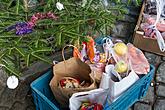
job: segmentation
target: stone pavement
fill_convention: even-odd
[[[145,56],[146,56],[150,64],[151,64],[157,67],[155,74],[155,76],[147,93],[146,97],[135,103],[129,110],[165,110],[165,57],[161,57],[157,55],[150,53],[145,52]],[[20,81],[20,85],[17,89],[13,90],[9,90],[6,86],[6,81],[7,77],[5,74],[1,74],[3,73],[1,69],[0,70],[0,110],[35,110],[35,106],[33,103],[33,99],[32,99],[30,90],[29,85],[30,82],[29,79],[33,80],[32,79],[36,78],[36,74],[33,74],[32,76],[28,76],[27,78],[20,80],[26,80],[21,82]],[[38,70],[35,65],[35,69],[33,67],[32,71],[31,71],[27,73],[31,73],[35,70]],[[41,65],[37,64],[37,67],[41,67]],[[36,72],[35,73],[39,74],[40,73]],[[60,57],[58,56],[57,56],[58,58]],[[43,67],[46,68],[46,66]],[[31,77],[33,76],[33,78]]]
[[[131,110],[165,110],[165,57],[161,57],[157,55],[151,53],[145,52],[145,56],[146,56],[150,64],[154,65],[156,67],[155,76],[153,79],[153,80],[150,86],[146,96],[142,99],[134,104],[130,109]]]
[[[44,71],[48,70],[48,69],[52,66],[48,64],[43,62],[35,62],[31,67],[24,71],[20,77],[19,78],[19,84],[17,88],[13,90],[7,88],[6,81],[8,77],[6,73],[0,67],[0,110],[35,110],[35,105],[34,105],[32,96],[30,86],[31,82],[33,81],[44,73]],[[61,61],[62,59],[62,57],[61,52],[56,52],[56,54],[50,57],[52,60],[55,59],[58,61]],[[69,58],[72,54],[71,50],[67,50],[67,48],[64,53],[67,60],[67,58]]]

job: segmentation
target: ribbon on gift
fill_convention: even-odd
[[[105,41],[105,43],[103,43],[103,47],[106,57],[106,59],[107,61],[109,57],[110,59],[110,55],[112,50],[113,45],[114,45],[111,39],[110,38],[106,38]]]
[[[165,0],[156,0],[157,6],[157,18],[155,24],[154,23],[155,28],[156,36],[159,47],[162,52],[164,52],[165,50],[165,44],[164,39],[163,39],[161,34],[156,27],[156,25],[158,22],[159,21],[160,17],[165,5]]]

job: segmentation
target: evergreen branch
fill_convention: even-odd
[[[24,13],[25,11],[27,14],[28,10],[28,2],[27,4],[28,1],[27,0],[23,0],[24,9]]]
[[[2,11],[2,13],[0,10],[0,16],[8,16],[6,15],[11,16],[12,16],[25,17],[25,15],[23,14],[18,13],[18,14],[11,12],[6,11]]]
[[[36,58],[47,63],[51,64],[51,62],[46,59],[43,58],[33,53],[31,55]]]
[[[5,68],[10,72],[16,76],[17,76],[18,78],[20,73],[16,72],[9,67],[5,65],[3,67]],[[3,64],[2,63],[2,65],[3,65]]]
[[[81,1],[65,0],[59,1],[64,4],[65,7],[66,8],[60,11],[58,10],[54,6],[57,1],[55,0],[49,0],[42,5],[37,5],[32,7],[30,6],[25,6],[25,3],[19,0],[16,0],[12,3],[10,0],[5,0],[3,9],[0,12],[0,29],[3,29],[0,32],[0,62],[3,62],[8,68],[9,72],[16,72],[22,70],[21,64],[22,58],[27,67],[35,61],[40,61],[40,60],[45,62],[50,63],[47,59],[47,56],[56,48],[62,46],[67,43],[72,43],[72,44],[76,41],[80,42],[84,40],[87,32],[91,31],[91,33],[97,31],[101,34],[105,30],[113,26],[117,19],[121,19],[120,18],[125,12],[124,8],[122,4],[123,3],[119,3],[114,6],[107,7],[107,11],[100,1],[89,0],[83,8],[79,2]],[[32,33],[25,35],[19,36],[15,35],[15,30],[9,31],[10,32],[5,31],[5,26],[10,26],[16,22],[21,21],[27,21],[27,17],[28,18],[33,15],[33,13],[46,11],[47,12],[53,10],[60,18],[56,20],[45,19],[38,21]],[[48,41],[48,37],[53,36],[53,40]],[[6,65],[2,58],[7,60]],[[28,14],[24,13],[28,10]],[[94,21],[91,25],[90,21]],[[108,2],[116,1],[112,0]],[[121,0],[117,0],[121,2]],[[117,16],[115,16],[116,14],[117,12]],[[26,1],[28,0],[23,0]]]
[[[7,50],[5,50],[5,52],[4,50],[0,56],[0,59],[2,59],[3,55],[4,57],[7,52]]]
[[[8,54],[11,55],[13,48],[9,48],[8,50],[9,50]]]
[[[94,0],[90,0],[86,8],[86,12],[88,10],[91,5],[93,1]]]
[[[41,48],[43,49],[38,49],[32,52],[31,54],[33,54],[43,52],[51,52],[55,50],[48,48]]]
[[[2,67],[6,68],[7,70],[16,76],[19,77],[19,72],[14,71],[9,65],[11,65],[4,59],[0,59],[6,64],[0,64],[0,65],[4,65]]]
[[[0,16],[0,19],[6,19],[13,20],[17,20],[17,18],[12,18],[14,17],[10,18],[12,17]]]
[[[77,38],[75,37],[74,37],[66,33],[63,33],[64,35],[69,37],[73,39]]]
[[[83,37],[84,36],[77,33],[67,31],[63,31],[67,34],[71,34],[71,35]]]
[[[24,58],[25,55],[25,53],[24,55],[22,51],[21,53],[21,50],[16,47],[13,48],[16,50],[19,54],[20,52],[20,56],[21,54]]]
[[[61,44],[62,33],[61,31],[58,35],[58,45],[62,45]]]

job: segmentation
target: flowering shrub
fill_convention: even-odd
[[[53,62],[47,57],[58,48],[59,48],[66,44],[72,44],[80,42],[86,40],[85,36],[89,34],[93,36],[98,33],[102,35],[103,34],[110,34],[109,29],[113,27],[116,20],[121,19],[126,11],[123,4],[118,0],[87,0],[71,0],[60,0],[60,2],[56,2],[59,0],[0,0],[0,6],[1,10],[0,11],[0,65],[4,67],[9,73],[19,76],[23,69],[30,66],[33,62],[41,60],[49,63]]]

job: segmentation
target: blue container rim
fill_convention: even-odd
[[[118,103],[122,103],[120,102],[121,100],[119,99],[124,99],[125,97],[126,95],[127,97],[128,92],[126,91],[132,91],[133,92],[135,88],[133,87],[137,86],[135,87],[140,87],[135,85],[144,85],[143,81],[144,81],[146,77],[147,77],[151,74],[154,74],[155,70],[155,67],[154,66],[150,64],[150,72],[147,72],[149,73],[145,75],[145,76],[141,78],[133,84],[135,86],[132,86],[128,89],[115,101],[107,106],[105,107],[108,108],[110,106],[114,106],[120,104]],[[115,102],[115,103],[114,104],[114,102]]]
[[[30,87],[33,88],[33,89],[37,94],[41,96],[42,99],[46,100],[46,101],[52,108],[59,109],[54,105],[55,104],[51,102],[45,95],[35,88],[35,85],[40,81],[46,76],[52,72],[52,71],[50,68],[46,74],[44,74],[35,80],[30,84]]]
[[[147,77],[151,74],[154,74],[155,68],[153,65],[150,65],[150,72],[143,77],[139,79],[139,80],[134,83],[135,86],[132,86],[123,93],[120,97],[121,98],[118,98],[115,102],[114,104],[114,102],[108,105],[108,107],[107,105],[105,109],[109,107],[110,106],[114,106],[120,104],[118,103],[122,103],[118,100],[125,98],[125,95],[126,97],[128,93],[126,92],[129,91],[134,91],[135,88],[134,88],[136,85],[144,85],[143,81],[144,81],[146,77]],[[53,71],[49,69],[48,72],[38,78],[32,82],[30,86],[31,86],[32,89],[36,92],[38,92],[36,93],[42,97],[42,99],[46,100],[49,105],[53,108],[56,109],[60,109],[56,107],[54,103],[50,101],[47,97],[38,90],[35,88],[36,83],[38,83],[40,81],[46,76],[52,72]],[[136,86],[138,87],[140,86]]]

